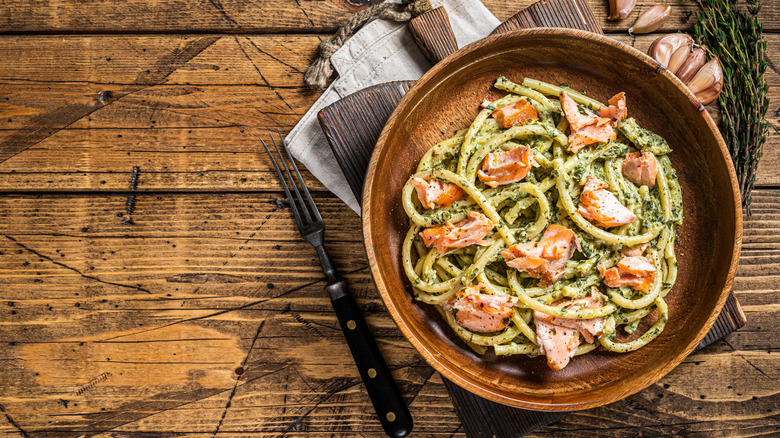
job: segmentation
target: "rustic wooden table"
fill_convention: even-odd
[[[287,133],[319,95],[304,89],[302,76],[323,38],[334,31],[362,1],[265,0],[257,3],[232,0],[193,2],[142,0],[89,2],[9,0],[0,5],[0,285],[0,435],[29,437],[124,436],[379,436],[381,430],[333,315],[314,249],[300,239],[269,161],[258,148],[258,137],[277,126]],[[753,216],[746,217],[742,257],[734,288],[749,320],[744,328],[685,360],[678,368],[642,393],[608,406],[577,413],[536,432],[536,436],[660,436],[750,436],[777,433],[780,423],[780,360],[778,326],[780,287],[780,116],[778,78],[780,13],[768,3],[762,13],[768,43],[771,129],[754,191]],[[415,418],[415,436],[464,436],[441,377],[427,365],[395,328],[372,284],[363,251],[359,218],[307,173],[328,227],[327,246],[352,286]],[[625,31],[634,18],[617,23],[606,21],[606,1],[590,2],[595,15],[607,33],[644,51],[656,36],[629,37]],[[692,24],[693,1],[672,0],[674,14],[663,30],[685,29]],[[485,5],[503,20],[533,1],[487,0]],[[128,187],[137,165],[137,195],[130,201]],[[653,3],[640,0],[637,11]]]

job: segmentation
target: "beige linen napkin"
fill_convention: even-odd
[[[328,144],[317,119],[317,113],[324,107],[363,88],[382,83],[401,80],[416,80],[431,67],[413,40],[406,24],[377,19],[367,24],[344,44],[331,58],[331,62],[338,76],[286,137],[289,148],[293,156],[305,165],[312,174],[356,212],[360,215],[360,208]],[[500,23],[479,0],[431,0],[433,7],[444,6],[447,13],[459,48],[488,35]]]

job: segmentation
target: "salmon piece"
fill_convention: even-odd
[[[632,247],[624,247],[621,251],[621,255],[624,257],[632,257],[641,256],[649,245],[649,243],[645,243]]]
[[[498,122],[501,127],[506,128],[513,126],[520,126],[529,122],[529,121],[538,119],[538,114],[531,104],[526,99],[521,99],[514,103],[503,106],[492,113],[492,115]]]
[[[656,269],[652,262],[649,258],[641,256],[631,256],[622,258],[615,268],[606,269],[603,265],[598,265],[598,270],[605,278],[604,282],[607,286],[615,288],[620,287],[628,287],[648,293],[655,279]]]
[[[613,193],[606,189],[608,185],[595,177],[589,176],[581,194],[578,212],[584,217],[599,226],[607,228],[626,224],[634,222],[637,218],[630,210],[620,203]]]
[[[596,124],[586,126],[578,131],[572,133],[569,137],[569,141],[568,150],[573,153],[577,152],[588,145],[596,143],[606,143],[615,140],[617,136],[613,127],[609,124],[595,125]]]
[[[555,317],[539,312],[535,312],[535,318],[539,313],[538,317],[546,322],[569,328],[574,329],[580,332],[588,343],[594,343],[594,336],[598,336],[602,334],[606,318],[602,317],[582,320],[561,318]],[[607,298],[595,287],[591,287],[590,292],[583,297],[571,300],[567,300],[559,301],[553,304],[554,306],[564,308],[572,312],[585,309],[598,309],[604,306]]]
[[[536,327],[536,337],[540,352],[547,356],[547,363],[550,369],[557,371],[563,369],[574,356],[576,349],[579,344],[579,335],[577,330],[561,326],[546,322],[540,319],[536,318],[538,312],[534,312],[534,320]]]
[[[411,181],[417,192],[418,198],[425,209],[439,208],[448,206],[461,199],[466,196],[466,192],[457,185],[447,183],[434,179],[430,179],[426,180],[418,177],[412,177]]]
[[[541,353],[547,356],[548,366],[554,370],[562,370],[574,355],[577,347],[580,343],[580,333],[588,343],[593,343],[596,336],[600,336],[603,332],[606,318],[602,317],[585,320],[558,318],[534,310],[534,321],[536,328],[537,343]],[[572,311],[580,309],[597,309],[603,307],[605,300],[604,296],[593,286],[587,296],[578,299],[558,302],[553,305]]]
[[[491,295],[487,293],[484,285],[465,286],[457,291],[455,300],[447,305],[456,311],[455,316],[458,325],[469,330],[480,333],[490,333],[500,331],[507,327],[514,313],[513,307],[519,298],[505,294],[497,295]]]
[[[420,236],[427,247],[436,247],[440,254],[446,254],[455,249],[465,247],[474,244],[482,246],[490,245],[489,243],[482,240],[493,228],[492,222],[484,215],[478,212],[471,211],[468,218],[462,220],[454,224],[449,222],[441,226],[427,228],[420,232]]]
[[[622,171],[623,175],[629,180],[638,185],[646,185],[652,188],[655,184],[657,173],[657,160],[654,154],[648,151],[641,151],[627,154],[624,160]]]
[[[624,119],[627,115],[626,101],[624,92],[620,92],[608,100],[609,106],[607,107],[603,107],[599,109],[598,114],[601,117],[610,119],[613,126],[617,126],[620,120]]]
[[[503,251],[502,255],[506,261],[507,265],[521,271],[527,272],[533,276],[542,279],[542,284],[552,284],[561,278],[565,271],[566,264],[576,249],[582,251],[574,231],[559,225],[549,225],[541,240],[516,244]]]
[[[601,126],[610,122],[609,118],[600,117],[588,108],[582,106],[578,106],[576,102],[564,91],[561,95],[560,99],[563,111],[568,121],[572,131],[572,133],[579,131],[586,126],[593,125]]]
[[[574,100],[570,98],[566,92],[561,92],[561,102],[564,114],[569,122],[571,130],[568,149],[570,152],[575,153],[586,146],[595,143],[605,143],[616,139],[616,134],[610,118],[600,117],[587,108],[578,106]]]
[[[539,166],[534,159],[533,151],[527,146],[519,146],[509,151],[497,153],[489,153],[484,160],[482,168],[478,173],[478,177],[489,186],[493,188],[522,180],[528,173],[532,167],[537,167]]]
[[[519,256],[511,261],[510,259],[511,264],[507,262],[509,266],[513,267],[519,271],[532,272],[539,272],[541,268],[549,263],[546,259],[540,257],[530,256]],[[509,249],[505,251],[510,251]]]

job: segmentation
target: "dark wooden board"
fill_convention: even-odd
[[[517,29],[540,27],[556,27],[578,29],[603,34],[590,8],[585,0],[542,0],[517,13],[498,26],[491,34],[497,34]]]
[[[447,13],[444,7],[439,7],[411,19],[408,26],[413,38],[425,57],[434,65],[445,58],[458,49],[457,42],[451,27]]]
[[[321,125],[357,199],[362,200],[363,178],[371,152],[389,114],[414,82],[402,81],[377,86],[362,90],[321,110],[319,116]],[[485,437],[521,436],[566,417],[567,413],[529,411],[510,407],[484,399],[461,388],[447,380],[443,379],[452,397],[457,413],[468,436]],[[497,27],[493,34],[524,28],[537,27],[568,27],[602,33],[585,0],[542,0],[515,15]],[[743,326],[746,322],[744,314],[733,294],[729,295],[727,303],[710,331],[697,348],[697,350],[706,346]],[[363,115],[368,112],[377,116],[366,119]]]
[[[415,81],[400,81],[395,83],[382,84],[359,91],[336,102],[320,111],[318,118],[331,147],[356,199],[361,202],[365,172],[376,141],[386,121],[400,100],[411,87]]]

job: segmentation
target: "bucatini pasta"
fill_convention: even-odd
[[[483,108],[469,127],[430,148],[402,190],[402,204],[411,221],[402,249],[403,265],[418,300],[436,306],[455,333],[477,352],[484,353],[491,347],[496,355],[545,355],[549,366],[556,371],[565,367],[573,356],[594,350],[599,345],[613,352],[628,352],[641,348],[660,334],[669,316],[664,297],[676,282],[677,264],[674,248],[676,226],[682,223],[682,198],[676,175],[667,156],[671,149],[663,138],[640,127],[628,114],[625,93],[616,94],[606,105],[573,90],[526,78],[521,85],[499,76],[494,88],[510,93],[494,101],[481,103]],[[634,333],[644,317],[654,318],[654,324],[642,334]],[[615,341],[619,330],[625,332],[630,341]]]

